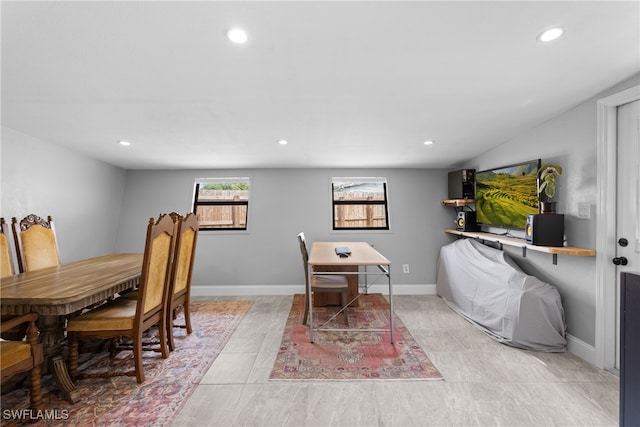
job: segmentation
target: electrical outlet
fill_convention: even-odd
[[[403,272],[408,274],[410,272],[409,268],[409,264],[403,264]]]

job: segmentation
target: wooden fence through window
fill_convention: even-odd
[[[386,228],[388,224],[386,216],[386,204],[359,204],[356,202],[377,201],[385,201],[384,193],[358,192],[336,192],[334,195],[336,201],[348,201],[352,204],[334,204],[334,228]]]
[[[198,196],[198,203],[207,202],[216,204],[199,204],[196,213],[199,223],[200,229],[245,229],[247,222],[247,210],[248,206],[243,202],[248,202],[249,190],[224,190],[200,189]]]

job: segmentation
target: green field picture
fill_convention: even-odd
[[[476,173],[476,208],[477,222],[484,224],[496,225],[511,228],[525,228],[527,215],[538,213],[537,174],[537,168],[530,165],[522,165],[512,167]]]

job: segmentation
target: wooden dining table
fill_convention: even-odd
[[[0,310],[2,315],[17,315],[34,312],[39,315],[38,324],[46,361],[44,371],[52,371],[63,395],[73,404],[79,400],[79,394],[68,373],[63,355],[66,320],[68,316],[113,297],[115,294],[138,285],[141,272],[143,253],[115,253],[72,262],[2,278],[0,284]]]

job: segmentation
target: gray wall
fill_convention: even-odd
[[[7,128],[2,128],[1,165],[1,216],[8,221],[14,216],[20,219],[31,213],[44,217],[51,215],[54,221],[62,262],[68,262],[114,251],[126,175],[124,170],[76,153],[64,148],[23,134]]]
[[[521,135],[517,136],[467,163],[466,167],[482,170],[517,162],[536,158],[560,164],[563,168],[558,191],[559,202],[558,211],[565,214],[565,231],[568,245],[596,249],[597,201],[596,181],[597,177],[597,100],[640,83],[640,76],[634,77],[580,104],[574,108]],[[563,301],[569,334],[590,346],[595,345],[596,262],[594,257],[558,256],[558,265],[552,264],[550,255],[529,251],[524,259],[519,249],[505,247],[505,251],[511,254],[524,271],[557,286]],[[578,203],[585,203],[591,205],[591,219],[577,219]]]
[[[252,182],[249,213],[249,230],[245,232],[200,232],[193,283],[195,293],[212,295],[229,294],[243,295],[258,294],[279,294],[303,291],[304,278],[299,251],[295,235],[303,230],[309,241],[323,240],[344,241],[356,240],[370,242],[393,263],[392,277],[398,291],[404,293],[424,293],[427,285],[435,285],[436,267],[439,248],[450,240],[442,230],[453,223],[453,211],[439,205],[439,201],[446,196],[446,172],[442,170],[404,169],[371,170],[357,169],[258,169],[254,170],[229,170],[129,171],[116,247],[120,251],[142,251],[144,224],[151,216],[170,211],[186,212],[191,210],[195,179],[199,177],[250,177]],[[331,176],[384,176],[388,180],[391,232],[332,232],[331,226],[330,180]],[[410,274],[402,273],[401,264],[410,264]]]
[[[194,178],[199,177],[232,176],[250,176],[252,180],[249,232],[200,233],[194,283],[204,294],[288,293],[302,291],[303,275],[294,235],[303,229],[310,240],[364,240],[372,243],[393,262],[393,280],[400,293],[422,293],[434,283],[439,248],[453,239],[441,230],[453,225],[454,209],[441,207],[438,202],[446,196],[446,171],[415,169],[366,170],[294,169],[177,171],[126,171],[3,127],[2,132],[1,163],[2,193],[0,211],[5,218],[33,213],[54,216],[63,262],[116,251],[142,251],[147,219],[161,212],[191,210]],[[596,214],[596,103],[600,98],[638,84],[640,76],[628,80],[463,165],[480,170],[537,157],[560,163],[564,169],[559,191],[561,212],[566,214],[566,233],[570,245],[595,249]],[[562,296],[570,335],[588,346],[593,346],[595,339],[595,258],[560,256],[556,267],[548,255],[531,252],[523,259],[519,250],[506,248],[525,271],[557,286]],[[330,231],[330,176],[386,176],[389,184],[391,232],[339,233]],[[576,219],[577,203],[591,204],[591,220]],[[411,274],[401,273],[401,264],[410,264]],[[297,194],[292,200],[286,195],[290,193]]]
[[[0,210],[2,216],[9,219],[13,216],[21,218],[30,213],[54,217],[62,261],[67,262],[116,251],[126,252],[143,250],[145,228],[148,220],[162,212],[191,210],[195,177],[251,176],[252,182],[248,232],[204,232],[200,234],[193,284],[204,294],[273,294],[303,291],[304,278],[295,235],[304,230],[309,240],[363,240],[374,244],[393,264],[393,281],[399,294],[433,292],[439,248],[451,240],[442,230],[453,225],[454,211],[440,206],[439,201],[446,197],[446,170],[406,169],[373,170],[355,169],[281,169],[178,171],[125,171],[51,143],[2,127],[1,166],[2,192]],[[331,176],[383,176],[388,179],[391,232],[331,232],[330,180]],[[402,273],[401,264],[410,264],[410,274]]]

